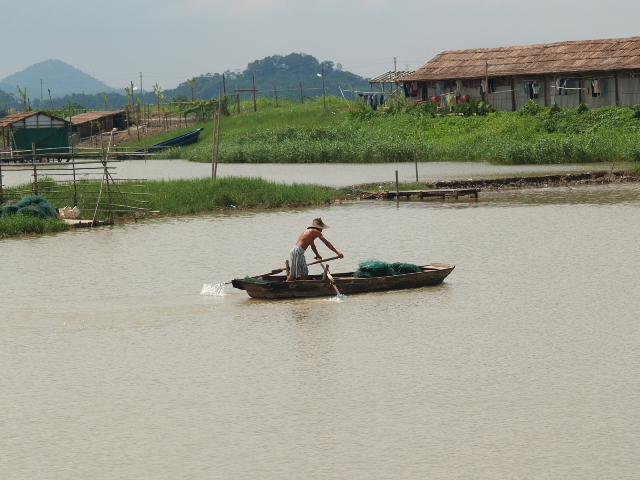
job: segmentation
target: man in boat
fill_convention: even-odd
[[[315,218],[312,223],[300,236],[297,242],[291,251],[290,260],[290,271],[286,281],[293,281],[297,279],[305,280],[308,276],[308,269],[304,255],[307,248],[310,246],[314,254],[317,261],[322,259],[314,243],[315,239],[320,239],[329,249],[336,253],[339,258],[343,258],[345,256],[337,250],[322,234],[322,230],[330,227],[322,222],[322,218]]]

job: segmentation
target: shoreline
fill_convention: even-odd
[[[640,182],[640,173],[626,170],[617,171],[599,171],[580,173],[574,173],[497,178],[491,179],[454,180],[430,182],[404,183],[402,185],[423,186],[426,190],[437,189],[448,189],[479,188],[485,191],[493,191],[534,188],[563,187],[628,183]],[[350,185],[346,188],[358,192],[353,194],[361,198],[372,198],[379,190],[380,185],[385,186],[391,186],[391,190],[395,190],[395,182],[376,182]]]

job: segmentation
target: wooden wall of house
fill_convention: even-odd
[[[560,92],[557,86],[557,75],[537,75],[524,77],[506,78],[506,77],[494,79],[495,92],[489,94],[489,100],[498,111],[513,111],[513,96],[515,92],[515,109],[519,108],[526,104],[530,99],[524,88],[524,82],[538,81],[540,88],[537,98],[531,99],[536,103],[543,106],[550,106],[555,103],[564,108],[577,108],[582,100],[590,109],[613,105],[619,100],[620,106],[631,107],[640,103],[640,73],[618,72],[618,78],[619,92],[616,96],[616,75],[612,72],[598,72],[581,76],[567,77],[567,89]],[[473,99],[482,99],[480,84],[482,79],[468,79],[462,81],[461,96],[468,95]],[[434,81],[420,83],[420,90],[417,97],[411,97],[411,101],[423,100],[428,101],[436,95],[436,86]],[[605,94],[593,98],[591,80],[599,79],[605,82]],[[445,81],[441,93],[449,93],[457,91],[453,80]]]
[[[640,72],[631,76],[630,74],[620,75],[619,84],[620,82],[620,106],[631,107],[640,103]]]

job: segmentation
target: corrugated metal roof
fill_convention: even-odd
[[[474,78],[481,78],[485,76],[486,63],[488,62],[488,73],[489,77],[556,73],[561,74],[595,71],[607,71],[640,68],[640,37],[563,42],[522,46],[444,51],[439,54],[412,74],[402,79],[414,81]]]
[[[12,114],[0,119],[0,128],[6,128],[10,127],[14,124],[36,115],[42,115],[60,121],[67,122],[69,121],[49,114],[45,112],[37,111],[26,111],[24,112],[19,112]]]
[[[394,83],[401,80],[404,77],[413,73],[413,70],[402,70],[400,71],[388,71],[370,80],[369,83]]]
[[[126,113],[124,110],[117,110],[115,111],[96,111],[79,114],[71,117],[67,117],[66,120],[71,122],[72,124],[76,125],[88,122],[95,121],[111,116],[113,116]]]

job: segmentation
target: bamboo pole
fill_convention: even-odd
[[[399,201],[399,187],[398,174],[398,170],[396,170],[395,173],[395,177],[396,195],[396,200]]]
[[[4,203],[3,190],[3,186],[2,181],[3,183],[2,166],[2,162],[0,159],[0,204]]]
[[[38,196],[38,184],[37,171],[37,167],[35,162],[36,158],[36,149],[35,142],[32,142],[32,155],[33,175],[34,179],[33,180],[33,186],[34,194]]]
[[[73,177],[73,183],[74,193],[73,198],[74,206],[78,206],[77,184],[76,179],[76,171],[75,162],[72,163]]]
[[[212,143],[212,170],[211,174],[213,179],[217,178],[216,177],[216,144],[217,122],[218,118],[214,112],[213,122]]]
[[[216,137],[216,145],[215,160],[216,158],[215,167],[215,172],[214,179],[217,175],[217,169],[219,158],[220,133],[221,123],[221,97],[222,99],[221,91],[219,91],[218,112],[217,132]]]

